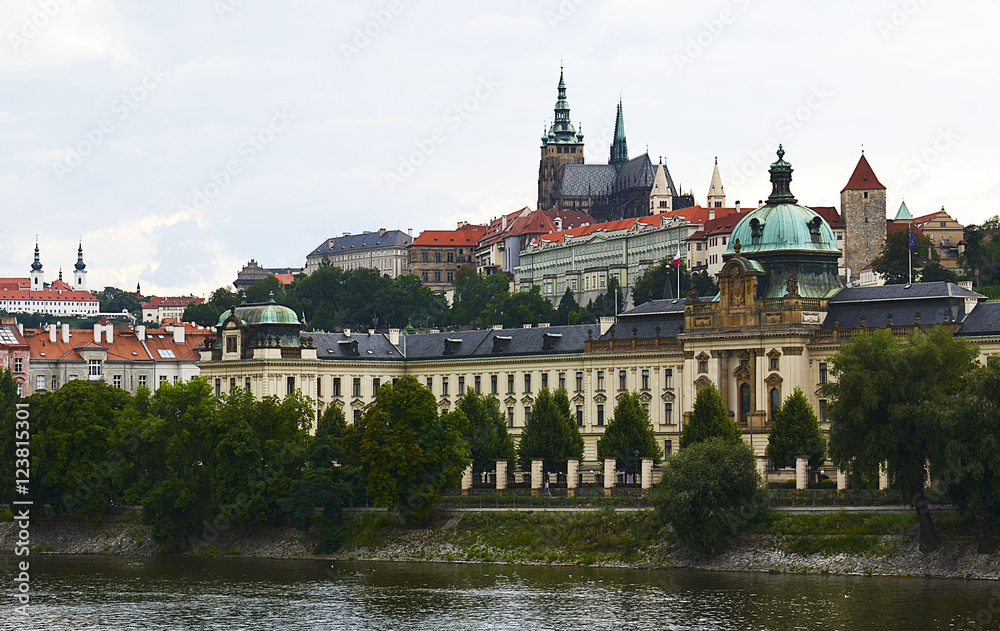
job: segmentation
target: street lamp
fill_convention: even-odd
[[[634,453],[636,466],[635,471],[634,483],[638,484],[639,470],[639,456],[640,452],[637,448]]]

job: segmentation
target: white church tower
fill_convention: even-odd
[[[74,280],[73,289],[77,291],[87,291],[86,274],[86,266],[83,259],[82,241],[81,240],[78,250],[78,259],[75,265]]]
[[[667,212],[672,210],[672,199],[673,195],[667,173],[661,157],[654,174],[654,179],[652,187],[650,191],[650,214],[657,214]]]
[[[721,208],[725,207],[725,194],[718,166],[718,161],[716,156],[713,174],[707,198],[708,208]]]
[[[40,290],[44,288],[44,280],[42,268],[42,264],[40,262],[40,256],[38,242],[36,236],[36,243],[34,251],[34,260],[31,266],[31,271],[29,275],[30,281],[30,290]]]

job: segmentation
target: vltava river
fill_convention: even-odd
[[[757,630],[825,629],[892,631],[966,628],[979,615],[987,628],[1000,628],[1000,614],[988,614],[990,605],[1000,612],[1000,591],[993,582],[950,580],[744,574],[709,572],[397,563],[372,563],[241,559],[135,558],[31,555],[32,616],[23,629],[54,630],[309,629],[365,631],[394,629],[407,630],[579,629],[584,630],[734,629]],[[8,583],[0,628],[7,629],[25,621],[14,618]],[[14,557],[1,556],[0,563],[5,579],[12,577]]]

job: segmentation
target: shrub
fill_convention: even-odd
[[[715,545],[722,539],[737,533],[743,526],[766,513],[766,491],[757,469],[754,454],[745,442],[733,442],[727,438],[715,437],[695,444],[683,450],[669,460],[660,482],[650,495],[650,501],[662,522],[672,528],[681,544],[693,555],[700,556],[713,553]]]

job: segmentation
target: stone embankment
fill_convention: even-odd
[[[788,536],[764,534],[743,535],[723,545],[710,560],[695,559],[684,554],[660,532],[639,541],[630,536],[623,539],[634,543],[619,553],[617,543],[593,544],[604,535],[597,526],[593,532],[572,533],[573,548],[566,548],[566,534],[555,532],[566,515],[540,514],[532,527],[543,533],[529,542],[507,535],[504,513],[495,513],[489,520],[468,515],[446,516],[428,528],[375,527],[362,525],[356,529],[367,533],[349,540],[343,551],[334,555],[315,555],[319,534],[287,528],[222,533],[202,547],[200,553],[269,558],[312,558],[354,560],[411,561],[579,565],[659,569],[680,568],[733,571],[1000,579],[1000,553],[978,556],[974,538],[968,533],[949,532],[936,552],[924,554],[919,551],[915,527],[904,534],[875,536],[865,552],[836,552],[837,547],[826,545],[829,535],[806,535]],[[133,516],[93,523],[64,520],[39,523],[31,526],[32,553],[101,554],[147,556],[159,553],[148,529]],[[18,533],[12,522],[0,523],[0,550],[12,551]],[[617,517],[641,529],[640,513],[632,512],[632,517]],[[801,552],[796,547],[817,550],[821,552]]]

